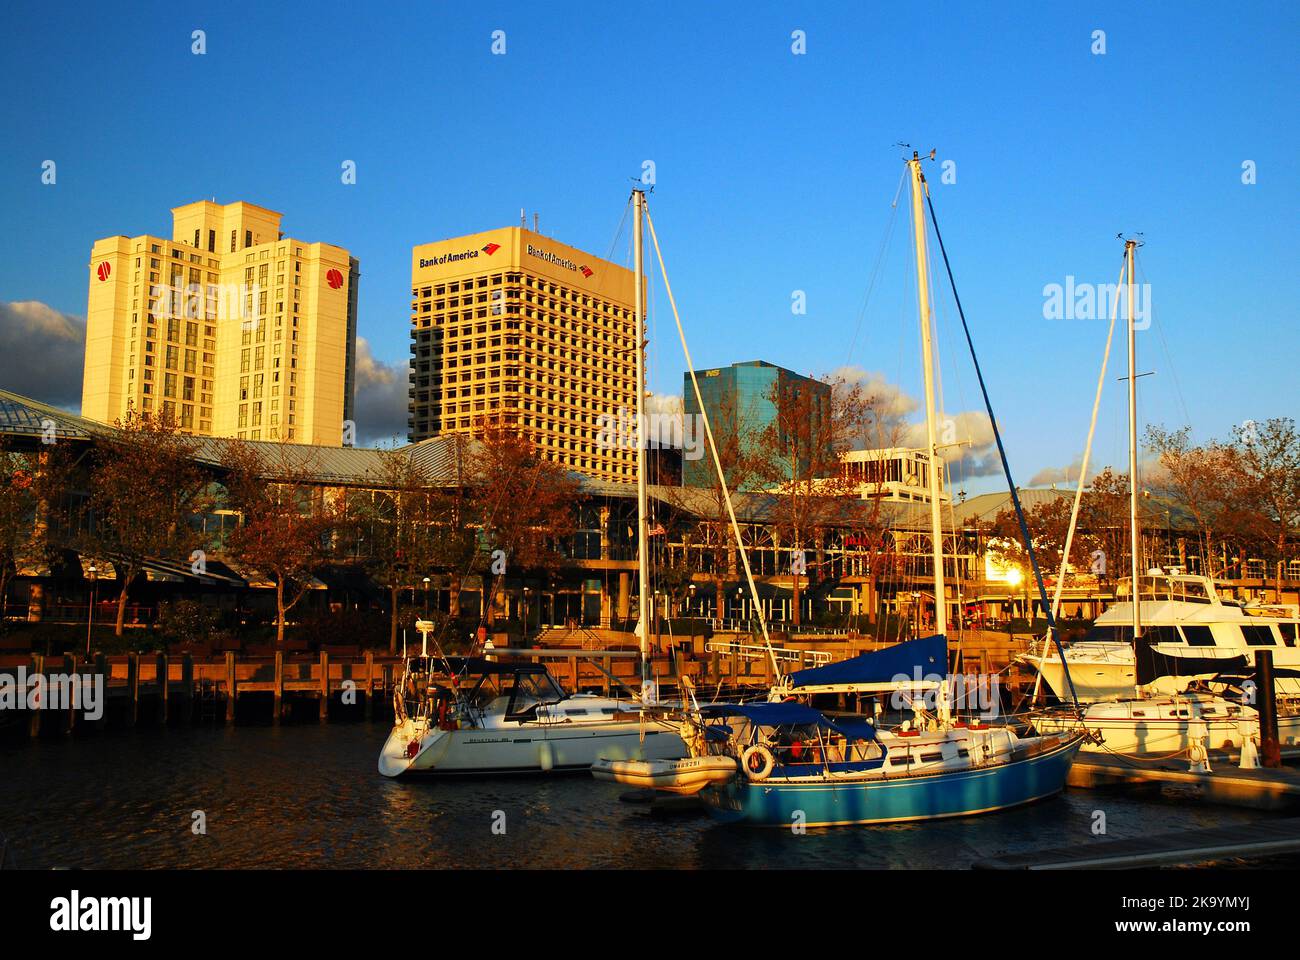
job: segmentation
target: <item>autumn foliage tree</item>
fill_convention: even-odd
[[[726,490],[732,494],[753,488],[758,480],[757,461],[751,453],[760,432],[753,422],[753,411],[741,410],[734,393],[723,393],[713,406],[709,424],[717,450],[718,464],[714,462],[713,453],[704,447],[704,474],[707,479],[703,486],[667,488],[662,492],[667,502],[683,515],[693,515],[697,518],[696,535],[689,538],[707,561],[707,572],[713,583],[715,600],[715,617],[724,618],[726,585],[734,568],[735,546],[723,485],[717,469],[719,463],[726,481]]]
[[[492,626],[504,603],[504,586],[507,573],[518,575],[528,571],[556,572],[564,560],[563,541],[574,532],[574,504],[580,493],[579,482],[559,464],[542,457],[528,436],[509,426],[487,424],[480,442],[471,452],[469,475],[482,551],[486,554],[485,599],[486,622]]]
[[[1288,556],[1288,550],[1300,529],[1300,437],[1292,418],[1273,418],[1261,423],[1246,423],[1235,431],[1233,446],[1241,463],[1243,499],[1251,506],[1251,525],[1272,554],[1275,567],[1275,588],[1277,600],[1281,601],[1283,568]]]
[[[843,496],[857,496],[858,483],[843,472],[841,457],[861,434],[872,404],[861,387],[837,378],[823,381],[829,389],[819,389],[801,379],[781,377],[774,382],[769,399],[774,410],[771,420],[759,435],[755,450],[755,471],[776,495],[771,516],[781,542],[782,563],[788,557],[792,588],[793,624],[801,624],[801,580],[808,567],[807,551],[817,546],[820,533],[843,514]]]
[[[147,562],[154,559],[189,564],[194,550],[203,545],[203,536],[192,521],[209,503],[210,478],[195,460],[197,440],[180,432],[175,420],[165,414],[152,414],[132,409],[115,424],[116,430],[99,435],[92,453],[89,481],[92,522],[77,536],[75,545],[84,553],[112,560],[117,575],[118,599],[115,634],[122,635],[130,585],[144,570]]]
[[[222,460],[228,505],[241,513],[240,523],[226,541],[225,550],[234,560],[267,576],[276,588],[276,647],[283,648],[288,615],[310,590],[315,572],[335,557],[335,536],[346,519],[339,501],[331,498],[315,477],[310,451],[303,447],[279,443],[250,444],[242,440],[227,440]]]
[[[467,501],[457,481],[447,488],[439,487],[439,478],[407,448],[383,452],[380,457],[380,472],[376,480],[377,492],[355,504],[350,521],[362,527],[368,540],[367,563],[371,576],[387,589],[390,599],[390,652],[396,652],[398,628],[398,602],[402,589],[414,589],[427,576],[442,573],[455,580],[464,575],[472,563],[477,545]]]
[[[7,612],[7,590],[20,562],[38,555],[47,555],[53,543],[47,535],[52,505],[63,493],[64,480],[68,473],[67,459],[61,455],[63,449],[53,444],[42,446],[39,452],[26,452],[13,449],[9,441],[0,439],[0,621]]]

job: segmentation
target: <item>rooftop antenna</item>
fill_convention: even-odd
[[[521,207],[520,212],[520,222],[521,228],[526,228],[526,215],[525,211],[523,207]]]
[[[539,215],[536,211],[534,214],[534,231],[535,233],[539,232]]]

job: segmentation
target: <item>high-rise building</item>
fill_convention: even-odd
[[[811,400],[807,405],[810,415],[829,414],[831,392],[829,384],[803,376],[770,363],[756,360],[696,372],[701,395],[715,438],[734,437],[739,442],[738,454],[748,456],[755,445],[763,442],[763,433],[776,419],[777,409],[775,400],[779,384],[780,395],[788,396],[793,389],[810,391]],[[715,467],[711,458],[707,456],[684,460],[682,481],[684,486],[711,486],[714,482]],[[684,417],[697,418],[701,412],[688,373],[684,377]]]
[[[635,447],[620,425],[635,422],[635,279],[631,271],[521,227],[509,227],[413,247],[412,256],[411,345],[408,432],[412,442],[447,433],[478,435],[493,422],[527,435],[547,458],[577,472],[612,481],[635,482]]]
[[[95,242],[91,252],[82,415],[108,424],[124,416],[129,408],[173,416],[183,431],[194,434],[336,446],[343,442],[344,422],[352,419],[359,262],[340,246],[286,238],[280,231],[281,214],[252,204],[201,201],[174,208],[172,238],[149,235],[108,237]]]

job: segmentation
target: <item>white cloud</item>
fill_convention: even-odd
[[[922,402],[891,382],[881,373],[854,366],[843,366],[831,372],[831,377],[862,388],[863,396],[873,402],[881,422],[869,427],[862,440],[862,447],[897,446],[923,450],[928,442]],[[985,411],[975,410],[941,415],[938,425],[940,454],[947,462],[952,483],[958,484],[966,479],[1000,474],[1001,467],[991,424]]]
[[[39,301],[0,302],[0,387],[42,402],[76,411],[80,409],[85,346],[86,324],[84,318],[60,312]]]
[[[354,412],[358,433],[357,446],[374,446],[382,441],[404,443],[407,433],[408,393],[409,364],[402,362],[388,362],[375,358],[366,339],[358,336],[356,344],[356,374]]]

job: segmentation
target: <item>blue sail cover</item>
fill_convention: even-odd
[[[947,676],[948,668],[946,639],[945,635],[934,635],[897,644],[878,651],[866,653],[841,661],[792,673],[785,678],[788,687],[817,686],[895,682],[902,678],[910,681]]]

